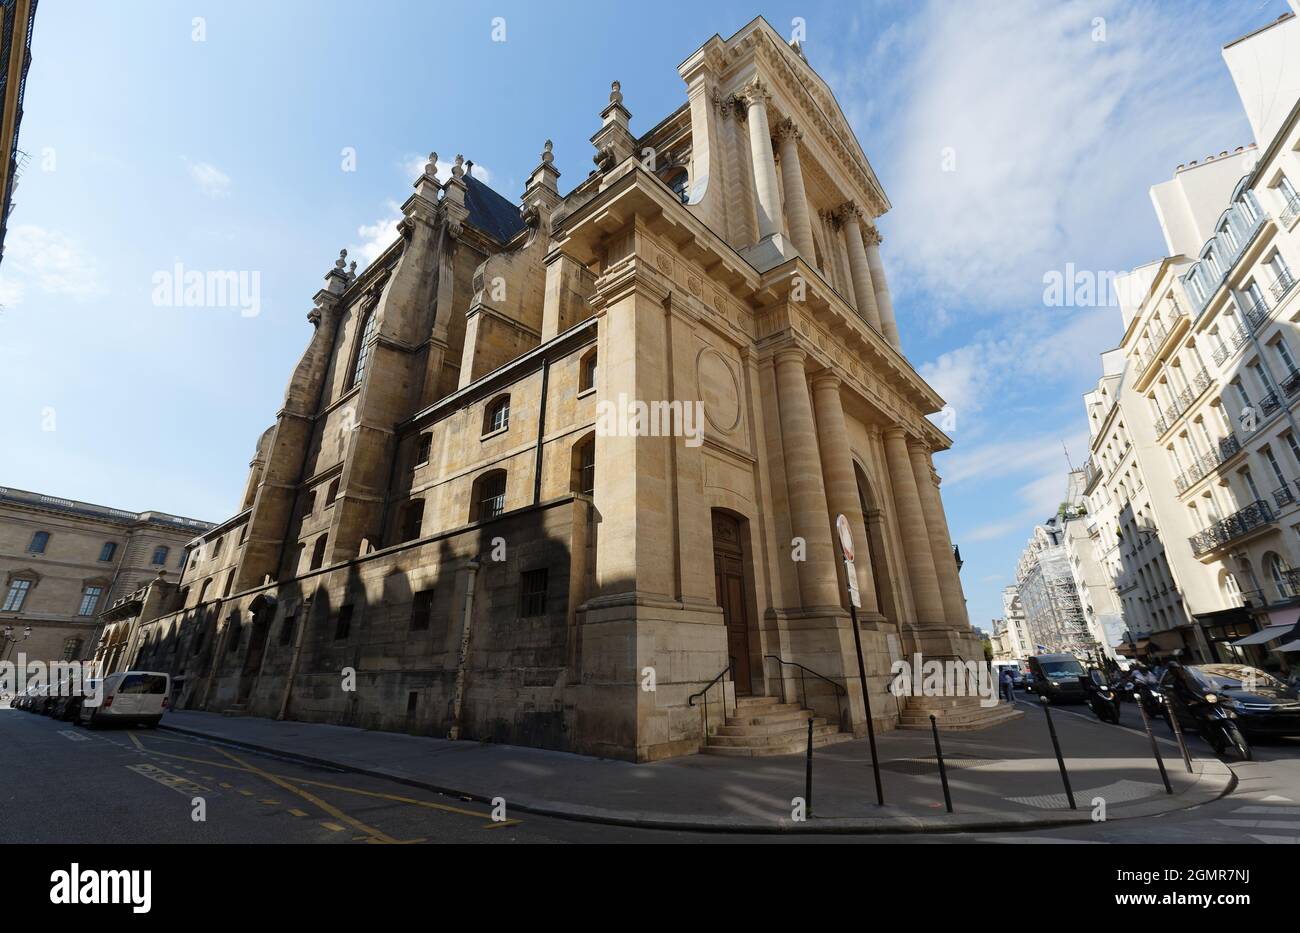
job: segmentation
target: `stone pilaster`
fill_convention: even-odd
[[[892,488],[894,504],[905,553],[918,628],[946,628],[944,606],[923,509],[903,430],[896,427],[884,431],[886,459]]]
[[[841,602],[837,589],[837,576],[834,570],[835,553],[828,523],[828,507],[805,368],[806,353],[799,348],[785,348],[775,354],[775,365],[782,443],[786,464],[786,473],[792,529],[806,544],[805,560],[798,562],[797,570],[801,605],[805,611],[831,607],[840,611]]]
[[[860,315],[877,330],[881,330],[881,320],[876,303],[875,292],[864,244],[861,222],[861,209],[850,203],[840,208],[838,215],[844,232],[849,261],[850,273],[857,309]]]
[[[883,335],[892,346],[901,352],[900,339],[892,303],[892,299],[888,286],[879,249],[882,239],[874,225],[868,225],[864,231],[865,250]]]
[[[785,219],[795,248],[803,259],[811,266],[815,266],[816,256],[806,192],[800,162],[798,142],[803,136],[793,122],[788,119],[778,125],[777,134],[780,148],[781,168],[785,199]]]
[[[853,533],[856,576],[862,604],[858,619],[866,623],[883,621],[877,602],[869,544],[855,476],[840,393],[841,379],[833,374],[820,374],[811,381],[817,420],[818,436],[830,523],[833,529],[836,515],[845,514]]]

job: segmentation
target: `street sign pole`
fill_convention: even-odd
[[[839,535],[845,568],[852,629],[859,671],[861,690],[863,699],[878,805],[884,806],[883,791],[876,745],[867,678],[856,610],[860,604],[860,596],[858,592],[851,530],[845,515],[837,515],[836,526]]]

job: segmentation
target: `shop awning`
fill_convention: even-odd
[[[1295,652],[1300,651],[1300,638],[1280,645],[1273,649],[1274,650],[1280,652]]]
[[[1281,625],[1270,625],[1261,630],[1230,643],[1235,647],[1254,645],[1262,645],[1287,635],[1294,628],[1294,624],[1283,624]]]

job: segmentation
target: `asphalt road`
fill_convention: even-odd
[[[1055,842],[1070,843],[1174,842],[1179,843],[1300,843],[1300,740],[1288,739],[1256,747],[1256,762],[1232,764],[1239,786],[1229,796],[1194,809],[1138,821],[1121,821],[1060,830],[990,834],[823,836],[697,834],[607,826],[506,811],[504,820],[494,820],[491,806],[438,794],[395,782],[295,762],[154,729],[90,730],[4,707],[0,715],[0,843],[296,843],[321,844],[612,842],[843,842],[930,844]],[[1099,724],[1084,707],[1057,708],[1057,716],[1078,718],[1070,732],[1104,741],[1107,728],[1142,728],[1134,708],[1126,703],[1121,727]],[[1169,741],[1160,745],[1170,768],[1182,767],[1176,747]],[[1193,754],[1210,755],[1208,747],[1193,737]],[[1162,722],[1154,727],[1158,736],[1171,738]]]

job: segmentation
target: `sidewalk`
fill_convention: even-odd
[[[759,832],[945,832],[1053,826],[1092,822],[1093,798],[1105,798],[1108,820],[1143,817],[1202,804],[1229,792],[1236,778],[1216,759],[1193,759],[1194,773],[1188,774],[1175,746],[1160,743],[1175,794],[1166,794],[1144,734],[1056,710],[1053,715],[1079,810],[1069,810],[1042,711],[1026,707],[1026,717],[979,732],[941,734],[955,814],[946,814],[930,733],[897,730],[877,737],[886,807],[877,806],[867,740],[839,743],[814,753],[813,817],[801,823],[791,820],[791,798],[804,795],[804,756],[744,760],[699,754],[645,765],[521,747],[421,737],[336,726],[187,711],[168,712],[160,728],[348,771],[391,779],[439,792],[486,801],[503,796],[511,809],[566,818],[651,828]]]

